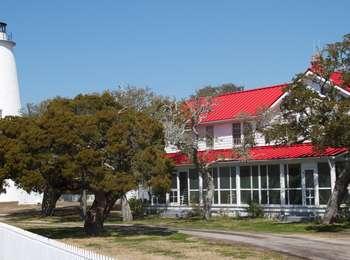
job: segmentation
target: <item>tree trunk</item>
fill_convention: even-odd
[[[209,220],[211,217],[211,211],[214,195],[215,188],[214,183],[213,176],[209,169],[205,169],[202,174],[203,178],[203,182],[204,186],[203,188],[207,190],[206,195],[203,202],[204,203],[203,208],[203,217],[205,220]]]
[[[130,206],[125,194],[122,197],[122,213],[123,221],[131,221],[133,220],[133,216],[131,211]]]
[[[80,204],[80,209],[81,219],[84,220],[85,220],[87,211],[87,196],[85,188],[83,191],[82,189],[82,193],[79,200]]]
[[[110,212],[115,204],[115,203],[119,197],[120,196],[119,194],[115,195],[109,194],[106,199],[106,206],[104,212],[104,218],[106,219],[108,216]]]
[[[97,191],[93,194],[95,194],[95,198],[93,203],[86,215],[84,226],[84,229],[87,235],[96,236],[103,232],[103,226],[105,218],[104,213],[105,209],[107,205],[106,193],[102,191]]]
[[[350,162],[345,162],[344,168],[341,172],[336,181],[335,186],[328,203],[327,206],[326,212],[322,220],[323,225],[324,224],[331,224],[335,222],[338,217],[339,209],[340,206],[343,202],[348,192],[348,187],[350,183]]]
[[[45,217],[54,215],[54,209],[55,211],[56,204],[62,193],[60,192],[62,191],[54,190],[56,189],[50,187],[46,187],[44,190],[43,198],[42,203],[41,215]]]

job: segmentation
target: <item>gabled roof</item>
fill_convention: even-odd
[[[336,71],[331,74],[329,79],[332,84],[350,93],[350,85],[346,86],[342,86],[344,85],[343,75],[342,72],[338,72]],[[322,78],[320,71],[321,70],[317,65],[313,65],[306,71],[309,71],[318,76]]]
[[[280,84],[282,85],[277,85],[266,87],[242,91],[224,94],[213,98],[213,104],[210,112],[202,119],[202,123],[217,121],[233,120],[241,115],[253,116],[257,115],[265,109],[269,108],[273,104],[284,94],[283,90],[288,84]]]
[[[268,146],[254,147],[249,150],[249,161],[264,161],[269,160],[292,159],[302,158],[323,157],[328,157],[340,155],[348,152],[347,148],[335,148],[329,147],[321,151],[317,151],[311,143],[305,144],[299,144],[283,146]],[[221,149],[217,150],[203,151],[198,152],[198,157],[207,162],[224,161],[241,161],[244,159],[239,157],[235,151],[231,149]],[[188,156],[180,152],[176,153],[168,153],[167,157],[173,160],[176,165],[178,166],[191,164]]]

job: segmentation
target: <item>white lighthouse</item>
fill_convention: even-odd
[[[15,43],[12,39],[11,35],[7,33],[7,24],[3,22],[0,22],[0,113],[1,117],[12,115],[19,115],[20,109],[21,107],[18,81],[16,64],[14,55],[13,50]]]
[[[12,39],[11,35],[7,33],[7,24],[3,22],[0,22],[0,118],[7,116],[16,116],[20,115],[20,110],[21,106],[16,64],[13,50],[15,43]],[[29,194],[23,190],[16,187],[14,182],[11,180],[6,180],[7,185],[6,187],[6,192],[0,194],[0,202],[17,202],[20,204],[27,204],[25,203],[33,204],[41,202],[42,195],[32,192]]]

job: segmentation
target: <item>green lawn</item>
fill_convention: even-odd
[[[208,221],[206,221],[200,218],[180,219],[163,218],[155,217],[148,217],[142,220],[136,220],[132,223],[166,226],[181,228],[210,229],[232,231],[262,232],[275,233],[305,233],[328,232],[343,232],[350,233],[350,222],[346,222],[332,225],[322,225],[315,222],[285,223],[279,221],[260,218],[255,219],[247,218],[215,217]]]
[[[82,225],[83,224],[78,215],[76,207],[69,207],[56,210],[56,216],[44,218],[41,218],[38,211],[21,211],[4,216],[0,220],[27,230],[50,238],[55,239],[107,255],[114,256],[120,259],[155,260],[182,259],[244,259],[248,260],[263,259],[297,259],[292,257],[281,254],[268,250],[261,249],[246,245],[239,244],[228,244],[218,241],[209,241],[180,233],[175,230],[164,227],[155,227],[136,224],[149,224],[174,222],[174,219],[160,219],[157,217],[149,218],[139,221],[135,221],[135,225],[129,226],[121,225],[120,217],[118,213],[114,212],[105,227],[105,231],[101,236],[95,237],[89,237],[85,235]],[[199,225],[201,224],[198,220],[192,220]],[[181,224],[180,220],[177,224]]]

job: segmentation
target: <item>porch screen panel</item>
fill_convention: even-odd
[[[220,204],[231,204],[231,200],[230,181],[230,167],[220,167],[219,169],[220,177]]]
[[[268,165],[268,200],[269,204],[279,204],[281,203],[280,196],[280,166],[278,165]]]
[[[329,164],[325,162],[326,163],[318,163],[318,172],[319,192],[319,201],[320,205],[325,205],[328,203],[331,193],[331,184],[330,169]]]
[[[252,201],[259,203],[259,170],[258,166],[241,166],[240,169],[240,174],[241,196],[241,203],[246,204],[247,204]]]
[[[231,204],[237,204],[237,200],[236,185],[236,167],[230,167],[231,175]]]
[[[258,166],[252,166],[251,168],[251,172],[252,178],[251,176],[252,184],[252,196],[251,198],[253,202],[259,203],[259,171]]]
[[[190,169],[189,172],[189,184],[190,188],[189,192],[190,198],[190,204],[198,204],[199,202],[199,177],[198,172],[194,169]]]
[[[285,171],[286,177],[285,175],[286,189],[286,200],[287,204],[292,205],[302,205],[302,193],[301,178],[302,180],[301,173],[301,168],[300,164],[289,164],[285,166]]]
[[[171,184],[170,199],[169,197],[170,201],[170,203],[176,203],[178,202],[178,198],[177,183],[177,174],[178,173],[174,172],[171,177],[172,177]]]
[[[248,204],[251,200],[251,181],[250,166],[241,166],[240,169],[240,177],[241,195],[241,203],[246,204]]]
[[[212,168],[212,176],[213,178],[215,191],[214,192],[214,199],[213,204],[219,204],[219,200],[218,193],[219,192],[218,187],[218,171],[217,167],[213,167],[215,168]],[[203,193],[206,193],[206,190],[204,190]]]
[[[279,165],[261,165],[260,167],[261,189],[261,204],[280,204],[280,174]]]

